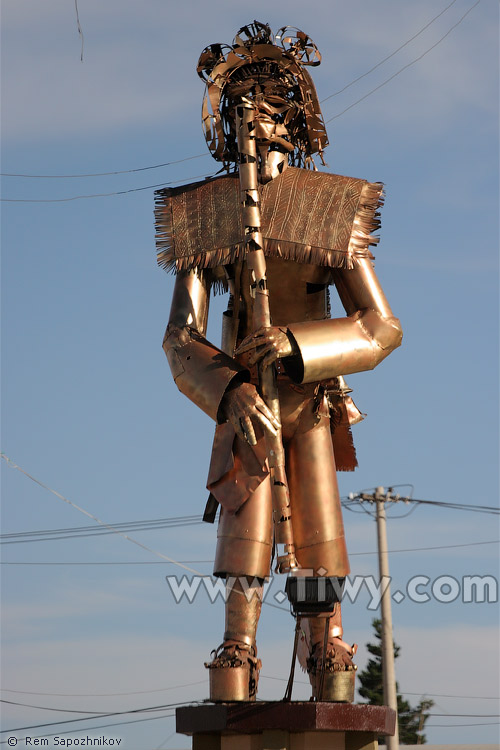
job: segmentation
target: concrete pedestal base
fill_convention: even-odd
[[[255,703],[231,703],[181,707],[176,710],[177,732],[193,736],[192,750],[378,750],[377,736],[393,735],[395,726],[396,713],[387,707],[319,702],[259,702]]]

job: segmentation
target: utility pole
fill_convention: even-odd
[[[373,494],[362,493],[351,497],[358,499],[371,501],[375,503],[376,511],[379,569],[380,584],[387,581],[387,586],[383,592],[381,600],[382,644],[382,662],[384,703],[396,712],[396,728],[394,736],[386,738],[387,750],[399,750],[399,739],[396,684],[394,662],[394,646],[392,624],[391,601],[385,507],[385,502],[392,499],[399,500],[399,496],[392,498],[390,488],[386,494],[383,487],[377,487]]]

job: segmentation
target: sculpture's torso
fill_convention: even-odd
[[[329,317],[328,287],[332,282],[332,271],[328,268],[298,263],[269,256],[267,260],[267,278],[269,290],[271,314],[273,325],[280,326],[311,320],[321,320]],[[241,274],[238,340],[243,339],[252,332],[252,320],[253,300],[250,293],[251,281],[248,267],[244,263]]]

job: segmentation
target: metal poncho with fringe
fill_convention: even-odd
[[[372,257],[368,246],[378,244],[378,238],[372,234],[380,227],[379,209],[383,202],[383,186],[381,182],[371,183],[364,180],[293,167],[289,167],[281,175],[260,188],[264,249],[265,255],[333,268],[353,268],[357,259]],[[196,268],[213,268],[217,279],[224,284],[225,275],[222,268],[245,256],[238,176],[232,174],[174,188],[165,188],[155,192],[156,240],[159,266],[174,272]]]

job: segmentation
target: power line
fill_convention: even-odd
[[[451,509],[483,513],[500,514],[500,508],[497,506],[493,506],[469,504],[442,501],[418,499],[407,496],[393,495],[393,486],[390,486],[384,500],[390,501],[392,504],[402,502],[406,504],[413,503],[436,506]],[[373,493],[365,490],[358,493],[349,493],[348,501],[352,503],[357,503],[366,501],[372,503],[376,502]]]
[[[0,544],[10,544],[24,542],[49,541],[79,537],[86,537],[98,535],[107,535],[116,533],[114,530],[126,531],[174,528],[195,525],[203,523],[202,515],[194,515],[119,523],[113,523],[113,531],[109,530],[98,525],[34,531],[9,533],[0,535]]]
[[[426,691],[422,692],[413,692],[402,690],[402,695],[417,695],[423,697],[442,697],[446,698],[467,699],[495,700],[497,701],[500,700],[500,696],[481,696],[473,695],[439,694],[427,693]]]
[[[68,179],[110,176],[135,173],[162,168],[210,155],[207,151],[205,153],[168,162],[144,167],[96,173],[63,174],[61,175],[14,173],[0,173],[0,176],[20,178],[43,179]],[[415,34],[401,45],[394,51],[380,61],[366,72],[352,80],[341,89],[333,93],[321,100],[321,104],[343,92],[375,70],[394,56],[426,30],[458,0],[452,0],[452,2],[426,24]]]
[[[101,525],[113,531],[118,535],[146,551],[151,553],[162,559],[203,578],[204,576],[201,572],[186,565],[176,560],[145,545],[122,532],[114,529],[112,525],[106,523],[68,499],[58,492],[49,487],[31,475],[26,471],[16,464],[8,457],[4,453],[0,453],[0,457],[4,459],[10,467],[19,471],[37,484],[53,494],[61,500]],[[276,605],[270,602],[264,601],[263,603],[268,606],[283,612],[289,612],[287,608]],[[240,591],[242,596],[246,595]]]
[[[82,728],[60,731],[59,730],[58,735],[68,734],[76,732],[91,731],[98,729],[116,726],[121,726],[155,720],[168,718],[172,718],[176,714],[172,713],[168,713],[161,716],[153,716],[145,718],[123,721],[88,727],[89,728]],[[40,737],[48,737],[53,736],[53,732],[49,733],[38,736]],[[0,741],[0,745],[7,744],[8,740]],[[10,731],[17,731],[15,730],[7,730]]]
[[[343,92],[362,79],[371,73],[394,56],[426,30],[428,28],[453,5],[454,5],[457,0],[452,0],[452,2],[447,6],[437,15],[408,40],[401,45],[393,52],[384,58],[370,69],[347,84],[341,89],[322,99],[320,103],[323,103]]]
[[[500,718],[500,714],[468,714],[460,713],[462,714],[440,713],[432,713],[428,714],[429,718],[438,717],[444,717],[449,718],[447,717],[454,718],[452,717],[461,718]]]
[[[84,43],[84,37],[80,22],[78,9],[78,5],[77,0],[75,0],[75,9],[76,15],[77,29],[81,42],[81,46],[80,59],[82,63],[83,61]]]
[[[441,43],[465,18],[482,0],[477,0],[447,32],[433,45],[412,61],[407,64],[383,82],[340,112],[325,121],[328,123],[338,118],[373,94],[395,78],[402,72],[418,62]],[[134,192],[163,187],[167,185],[186,181],[180,179],[179,181],[105,193],[72,196],[67,198],[49,199],[18,199],[0,198],[1,202],[32,203],[52,203],[66,202],[84,199],[122,195]],[[200,158],[206,154],[183,158],[175,162],[134,169],[100,173],[73,175],[38,175],[7,173],[2,172],[3,176],[40,178],[60,178],[93,177],[144,171],[150,169],[154,169],[192,159]],[[367,75],[393,56],[426,29],[457,0],[453,0],[453,2],[425,26],[413,37],[384,59],[364,74],[355,79],[341,90],[327,97],[323,101],[333,97]],[[208,173],[189,179],[193,180],[208,176],[212,173]]]
[[[500,508],[493,506],[483,506],[468,504],[453,503],[418,499],[413,501],[414,502],[425,505],[432,505],[440,507],[450,508],[460,510],[487,513],[500,514]]]
[[[24,691],[5,688],[0,688],[1,692],[6,692],[18,694],[50,696],[53,697],[115,697],[145,694],[161,692],[205,684],[205,680],[161,688],[128,692],[98,693],[85,694],[79,693],[75,694],[66,692],[59,693],[32,691]],[[402,689],[402,695],[409,695],[461,699],[500,700],[500,696],[489,696],[446,694],[439,694],[429,693],[426,691],[412,692]],[[283,678],[261,674],[261,678],[278,681],[287,682],[287,678]],[[309,685],[309,681],[299,681],[300,684]]]
[[[86,173],[57,175],[37,174],[15,173],[0,173],[0,176],[7,177],[43,179],[64,179],[83,178],[107,176],[135,173],[162,168],[211,155],[208,151],[207,153],[195,155],[172,161],[155,165],[131,169],[94,173]]]
[[[8,457],[4,453],[0,453],[0,456],[13,468],[19,471],[37,484],[50,492],[64,502],[101,525],[111,530],[114,530],[112,526],[106,523],[68,499],[58,492],[49,487],[17,465]],[[200,572],[183,564],[164,554],[150,548],[122,532],[117,530],[116,533],[137,546],[177,566],[197,575],[202,575]]]
[[[50,711],[71,713],[88,714],[92,716],[96,715],[100,716],[105,715],[105,716],[109,715],[105,712],[91,711],[85,711],[73,709],[67,709],[41,706],[11,701],[4,699],[0,699],[0,703],[18,706],[31,708],[41,710]]]
[[[496,696],[476,696],[478,695],[470,696],[461,695],[439,694],[433,694],[425,691],[419,692],[412,692],[403,690],[400,692],[404,695],[410,695],[437,697],[464,699],[468,699],[495,700],[500,700],[500,697]],[[260,678],[279,681],[286,682],[288,678],[281,678],[273,676],[263,675],[261,673]],[[300,681],[299,679],[298,684],[310,685],[310,681]]]
[[[31,565],[38,566],[42,565],[51,566],[65,565],[69,566],[94,565],[157,565],[174,564],[167,561],[90,561],[68,562],[20,561],[1,561],[0,565]],[[437,550],[496,544],[500,543],[500,540],[494,540],[444,545],[430,546],[415,548],[408,548],[389,550],[390,554],[397,553]],[[182,560],[177,562],[188,564],[210,564],[214,562],[213,558],[208,560]],[[360,556],[377,554],[377,551],[368,551],[364,552],[351,552],[349,556]]]
[[[84,199],[122,195],[135,192],[159,188],[180,183],[186,182],[186,178],[180,180],[172,181],[158,184],[124,190],[105,193],[71,196],[66,198],[44,199],[20,199],[0,198],[0,201],[6,202],[25,203],[54,203],[67,202]],[[195,180],[212,176],[212,172],[188,178],[187,182],[191,182]]]
[[[423,551],[437,550],[461,547],[477,546],[489,544],[499,543],[500,540],[491,540],[493,541],[476,542],[459,544],[447,545],[430,546],[417,548],[407,548],[403,549],[389,550],[390,554],[406,552]],[[376,552],[365,553],[363,552],[361,553],[351,553],[351,555],[355,555],[376,554]]]
[[[116,522],[108,526],[96,525],[46,529],[18,532],[11,532],[0,535],[0,544],[7,544],[53,540],[62,540],[71,538],[113,534],[118,531],[151,530],[180,527],[201,524],[203,520],[201,515],[188,515],[190,516],[167,517],[155,519],[147,519],[124,522]],[[400,502],[430,505],[454,509],[499,514],[500,509],[490,506],[480,506],[439,501],[421,500],[405,497],[396,496],[387,498],[396,503]],[[350,499],[341,501],[343,507],[354,512],[361,512],[350,507],[351,504],[357,504],[359,500],[373,502],[373,497],[364,491],[355,495],[351,493]],[[402,516],[392,516],[395,519],[408,517],[409,513]],[[353,554],[372,554],[369,552]]]
[[[61,693],[40,692],[28,691],[23,691],[4,688],[0,688],[1,692],[9,692],[18,694],[51,696],[56,697],[113,697],[124,696],[153,693],[179,689],[194,686],[201,684],[205,684],[205,680],[195,682],[167,687],[166,688],[146,690],[127,692],[110,693],[72,694],[67,692]]]
[[[429,725],[429,728],[434,728],[451,727],[455,728],[464,727],[489,726],[497,726],[500,722],[482,722],[478,723],[454,724],[433,724]]]
[[[157,711],[188,705],[198,701],[193,701],[188,703],[182,702],[167,704],[124,711],[119,711],[102,714],[102,713],[95,715],[96,719],[115,716],[127,715],[152,711]],[[81,718],[70,719],[65,721],[49,722],[29,726],[17,727],[5,730],[0,730],[0,733],[17,732],[21,732],[30,729],[36,729],[51,726],[74,723],[85,721],[89,721],[90,717],[79,717]],[[20,706],[24,704],[16,704]],[[1,702],[9,702],[7,701],[0,701]]]
[[[112,176],[126,174],[135,173],[162,168],[211,155],[206,152],[205,153],[167,162],[144,167],[95,173],[57,174],[56,175],[44,174],[12,173],[0,173],[0,176],[8,177],[38,179],[75,179],[94,177]],[[394,56],[419,36],[454,5],[457,0],[451,0],[453,1],[435,16],[417,32],[395,50],[364,73],[352,80],[342,88],[322,99],[321,104],[343,92],[375,70]]]
[[[38,566],[42,565],[49,566],[80,566],[103,565],[167,565],[172,563],[165,561],[101,561],[57,562],[19,562],[1,561],[0,565],[31,565]],[[210,560],[181,560],[176,562],[188,564],[214,563],[213,559]]]
[[[408,63],[380,84],[336,115],[325,121],[326,124],[340,117],[361,102],[383,87],[404,71],[418,62],[441,43],[465,18],[482,0],[477,0],[449,30],[434,44],[423,53],[412,61]]]

